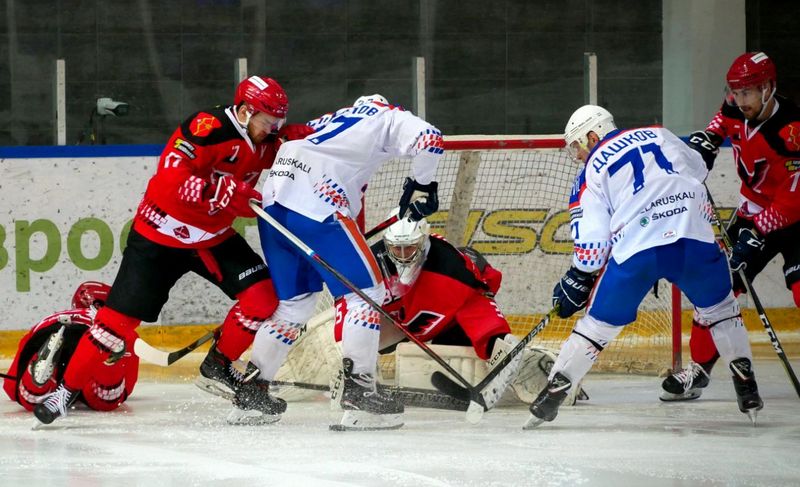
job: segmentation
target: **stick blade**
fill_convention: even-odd
[[[141,359],[149,363],[165,367],[170,366],[169,357],[169,353],[160,350],[150,345],[140,338],[136,338],[134,345],[134,353]]]

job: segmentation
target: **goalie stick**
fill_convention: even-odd
[[[467,412],[466,419],[472,423],[478,423],[485,409],[485,401],[479,392],[461,375],[425,344],[399,323],[377,303],[368,296],[348,279],[329,264],[312,249],[261,208],[257,200],[250,200],[250,206],[257,215],[281,234],[306,255],[330,273],[350,290],[356,294],[378,313],[389,321],[409,339],[425,352],[428,356],[439,364],[457,380],[463,384],[469,393],[470,401]]]
[[[146,362],[164,367],[167,367],[199,347],[213,338],[215,333],[221,328],[217,327],[199,338],[193,342],[180,349],[170,352],[165,352],[154,347],[140,338],[136,339],[134,345],[134,353],[140,358]]]
[[[400,400],[405,406],[460,411],[467,411],[469,404],[469,398],[463,400],[444,394],[429,390],[415,388],[395,387],[387,387],[393,396]],[[324,392],[330,391],[330,387],[325,385],[299,382],[279,381],[272,381],[269,383],[278,386],[293,387]]]
[[[771,324],[750,280],[742,269],[738,272],[748,291],[759,316],[761,322],[766,332],[769,337],[773,348],[781,362],[795,390],[796,394],[800,397],[800,383],[793,369]],[[723,225],[715,203],[707,186],[705,186],[709,202],[713,211],[715,225],[718,229],[727,254],[731,254],[733,246],[729,236]]]
[[[516,355],[520,353],[533,338],[545,328],[553,317],[557,314],[558,308],[554,306],[542,319],[507,355],[491,369],[484,379],[473,388],[480,392],[507,366]],[[469,397],[471,392],[453,381],[452,379],[440,371],[436,371],[432,373],[431,381],[438,390],[457,399],[464,400]]]

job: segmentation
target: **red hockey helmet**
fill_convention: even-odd
[[[759,85],[766,81],[771,81],[774,83],[776,79],[776,67],[772,60],[763,52],[750,52],[741,55],[734,60],[727,73],[726,79],[728,86],[731,90],[741,89],[750,86]]]
[[[99,301],[101,305],[104,304],[108,297],[111,287],[104,283],[96,281],[86,281],[78,286],[72,299],[72,305],[74,309],[83,308],[88,308]]]
[[[257,76],[251,76],[239,83],[235,94],[234,103],[237,107],[244,102],[252,113],[263,112],[278,118],[285,118],[288,110],[288,99],[286,94],[282,87],[274,80],[270,78],[264,78]]]

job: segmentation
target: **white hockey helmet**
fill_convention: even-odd
[[[612,114],[604,108],[596,105],[585,105],[575,110],[566,125],[564,137],[567,151],[573,159],[578,160],[577,154],[580,149],[588,150],[588,133],[593,132],[602,140],[608,133],[617,128],[614,122]]]
[[[354,107],[369,103],[376,102],[386,105],[388,105],[388,102],[386,98],[379,94],[375,94],[369,95],[362,96],[358,98],[354,101],[353,106]]]
[[[430,226],[425,219],[414,221],[409,218],[402,218],[387,228],[383,235],[383,239],[388,256],[397,268],[399,278],[402,283],[408,285],[412,284],[418,276],[429,247]],[[399,208],[395,208],[389,213],[388,219],[399,214]]]

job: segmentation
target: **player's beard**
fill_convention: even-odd
[[[255,133],[248,127],[248,134],[255,145],[256,144],[260,144],[264,142],[269,134],[264,130],[260,130]]]

